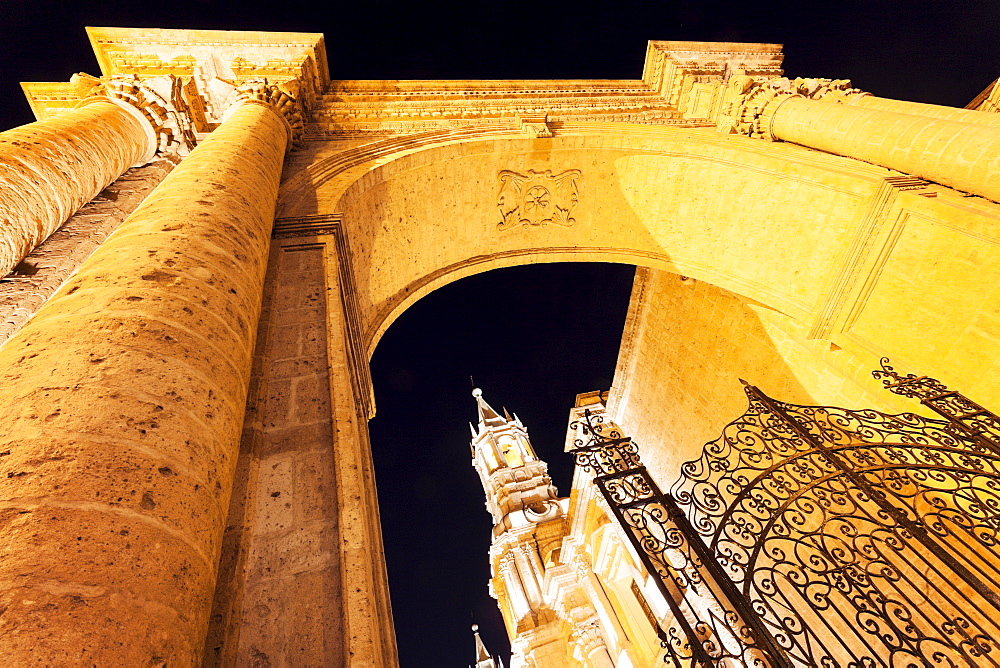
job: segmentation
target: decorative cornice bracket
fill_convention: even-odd
[[[547,114],[537,115],[517,116],[516,122],[529,138],[550,138],[554,136],[548,125],[548,118]]]

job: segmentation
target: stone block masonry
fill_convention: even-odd
[[[240,532],[223,550],[223,566],[205,665],[250,665],[343,666],[340,546],[335,452],[326,343],[326,307],[323,244],[304,244],[275,248],[258,346],[256,397],[252,398],[244,438],[244,465],[248,472],[242,498],[234,497],[227,532]],[[239,632],[224,634],[223,621]]]

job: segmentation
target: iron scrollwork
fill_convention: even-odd
[[[706,447],[700,459],[683,464],[681,478],[671,491],[722,569],[795,665],[856,667],[909,665],[1000,666],[1000,597],[1000,553],[996,552],[1000,525],[1000,454],[951,419],[943,421],[910,414],[888,415],[877,411],[794,405],[776,401],[748,384],[749,410]],[[909,376],[898,387],[923,401],[933,401],[949,391],[936,381]],[[951,393],[950,405],[965,405],[962,395]]]
[[[588,411],[574,426],[582,435],[573,451],[578,465],[595,474],[594,481],[672,610],[673,618],[660,638],[668,649],[665,660],[678,667],[743,665],[854,668],[910,666],[1000,666],[1000,418],[933,378],[897,374],[885,359],[875,374],[891,392],[917,399],[945,419],[825,406],[802,406],[774,400],[755,387],[746,385],[749,409],[703,449],[702,457],[684,464],[670,494],[661,493],[640,460],[637,446],[614,426]]]
[[[944,384],[933,378],[911,374],[901,375],[890,366],[888,358],[881,358],[880,363],[881,369],[872,372],[874,377],[881,380],[884,386],[892,392],[905,397],[919,399],[921,403],[950,421],[954,427],[965,436],[977,441],[984,447],[1000,453],[1000,418],[980,405],[956,391],[949,390]]]
[[[659,629],[660,643],[667,649],[664,660],[677,668],[690,665],[704,667],[736,665],[753,666],[791,666],[748,609],[732,597],[731,584],[721,573],[672,497],[662,493],[640,461],[636,444],[599,416],[585,410],[583,420],[570,424],[583,436],[574,441],[576,464],[595,475],[594,482],[614,513],[648,572],[654,575],[656,583],[672,614],[666,629]]]

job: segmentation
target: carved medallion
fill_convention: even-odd
[[[582,172],[574,169],[555,175],[549,170],[542,172],[528,170],[526,174],[505,170],[498,174],[500,188],[497,202],[502,218],[497,227],[502,231],[521,225],[541,226],[547,223],[569,226],[575,223],[572,212],[578,201],[578,181]]]

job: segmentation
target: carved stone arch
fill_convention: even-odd
[[[776,395],[802,404],[861,405],[892,413],[902,411],[867,374],[884,354],[963,388],[984,405],[1000,403],[999,345],[988,315],[1000,267],[986,260],[975,273],[959,265],[969,259],[998,257],[1000,210],[996,205],[869,164],[789,144],[722,134],[713,129],[582,122],[553,124],[553,137],[538,143],[512,128],[439,130],[382,139],[335,152],[324,142],[311,142],[287,160],[276,225],[274,272],[307,267],[327,289],[325,307],[328,363],[340,504],[363,510],[340,516],[345,543],[373,553],[381,550],[366,421],[374,412],[367,362],[389,324],[422,296],[457,279],[487,270],[537,262],[586,261],[640,265],[608,412],[646,447],[642,458],[655,477],[668,483],[684,461],[732,415],[724,389],[744,401],[735,379],[739,374]],[[577,173],[572,225],[518,224],[500,229],[502,176]],[[350,624],[359,624],[357,647],[385,647],[388,614],[377,566],[359,558],[343,567],[343,605]],[[730,366],[704,364],[725,346]],[[684,404],[679,392],[694,387],[708,389]],[[693,415],[689,423],[670,422],[681,412]],[[663,371],[665,358],[673,367],[674,379]],[[686,353],[698,363],[684,366]]]
[[[829,338],[846,329],[864,339],[862,347],[900,357],[940,375],[954,377],[962,363],[945,370],[939,357],[918,349],[902,350],[897,342],[873,340],[879,332],[864,312],[883,285],[894,287],[930,247],[893,251],[894,235],[927,225],[938,236],[955,216],[956,200],[930,199],[895,185],[882,168],[784,143],[770,144],[699,129],[579,123],[561,130],[540,154],[530,140],[499,131],[441,131],[371,143],[315,163],[285,181],[279,217],[341,215],[364,337],[363,348],[370,354],[386,326],[417,297],[460,277],[498,267],[527,263],[573,260],[635,263],[706,281],[800,320],[816,338]],[[573,226],[543,225],[498,232],[497,197],[503,170],[581,171]],[[977,243],[969,226],[956,231],[970,247]],[[930,284],[922,286],[928,298],[940,301],[942,295]],[[976,342],[968,340],[967,354],[975,354]],[[980,380],[961,378],[956,383],[982,384]],[[969,276],[967,289],[974,291],[977,280]],[[849,330],[860,323],[864,333]]]

